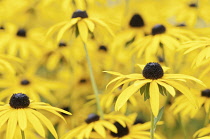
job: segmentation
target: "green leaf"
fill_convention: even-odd
[[[159,111],[158,116],[157,114],[157,118],[156,116],[154,120],[155,128],[156,126],[159,120],[160,122],[161,119],[164,111],[164,107],[162,107]]]
[[[149,91],[150,83],[147,83],[145,86],[144,97],[144,101],[145,101],[150,98]]]
[[[141,87],[140,90],[140,94],[142,95],[145,91],[146,85],[145,85]]]

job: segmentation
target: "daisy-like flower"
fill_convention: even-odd
[[[31,124],[35,130],[41,137],[45,137],[45,131],[43,125],[45,125],[56,139],[58,138],[57,134],[52,124],[44,115],[37,111],[38,110],[44,110],[52,113],[61,118],[65,121],[65,119],[57,112],[61,112],[70,115],[72,114],[68,112],[58,108],[50,106],[49,104],[41,102],[36,102],[30,101],[28,96],[24,94],[20,93],[16,93],[18,94],[13,94],[10,100],[9,104],[5,104],[4,106],[0,106],[0,118],[1,122],[0,127],[2,127],[2,125],[7,124],[6,139],[13,139],[14,135],[16,129],[19,128],[23,131],[27,128],[28,124]]]
[[[0,94],[0,98],[3,99],[9,99],[9,98],[12,94],[12,92],[16,93],[21,92],[30,96],[31,96],[31,99],[36,101],[40,101],[42,97],[49,101],[49,102],[54,103],[57,101],[55,97],[51,97],[52,93],[58,89],[62,88],[66,88],[58,82],[50,80],[48,80],[36,74],[37,70],[37,67],[34,65],[30,65],[25,71],[24,69],[24,74],[22,74],[7,76],[8,75],[2,76],[4,77],[0,79],[0,88],[2,89]]]
[[[203,82],[191,76],[180,74],[164,74],[167,69],[166,67],[161,67],[159,63],[149,62],[151,63],[148,63],[144,66],[139,65],[142,70],[142,74],[137,74],[139,73],[134,74],[124,75],[120,73],[108,71],[107,73],[108,73],[119,76],[109,82],[107,86],[108,86],[113,83],[116,82],[116,83],[112,89],[116,89],[120,86],[122,86],[126,85],[125,89],[122,92],[119,96],[116,101],[115,108],[115,110],[119,110],[133,94],[140,90],[140,93],[145,95],[144,96],[145,100],[150,99],[151,110],[155,117],[158,115],[159,109],[159,94],[166,95],[169,93],[174,97],[176,93],[174,88],[175,88],[185,95],[190,101],[193,105],[197,107],[198,105],[196,100],[191,92],[187,86],[186,87],[187,80],[193,81],[204,86]]]
[[[132,48],[132,53],[135,54],[136,54],[137,58],[141,57],[146,59],[146,62],[156,60],[160,51],[164,51],[160,53],[162,57],[162,54],[164,59],[166,56],[168,61],[170,57],[172,57],[175,52],[175,51],[179,46],[181,42],[191,40],[197,36],[192,32],[188,30],[179,27],[175,27],[167,25],[160,24],[156,24],[154,27],[153,25],[150,35],[144,36],[146,37],[139,38],[133,43]],[[173,57],[172,60],[174,59]]]
[[[176,98],[174,103],[172,105],[170,109],[172,109],[174,114],[181,113],[181,115],[185,116],[188,115],[192,118],[193,117],[198,113],[200,109],[195,109],[191,104],[190,106],[190,102],[182,95]],[[196,99],[198,100],[199,108],[204,108],[206,114],[208,114],[210,111],[210,89],[206,89],[199,92],[194,90],[190,90],[195,94]]]
[[[114,36],[112,31],[107,24],[103,21],[97,18],[91,17],[90,18],[87,12],[88,11],[82,10],[77,10],[72,14],[71,18],[66,21],[61,22],[55,25],[50,28],[47,34],[49,35],[58,32],[57,37],[57,41],[60,41],[65,33],[68,31],[74,34],[79,34],[83,42],[87,42],[89,32],[94,33],[95,31],[98,27],[102,27],[104,32],[105,31],[106,31],[110,33],[110,35]],[[101,29],[100,31],[102,31]]]
[[[209,60],[210,54],[209,55],[210,50],[210,46],[209,48],[210,42],[210,38],[208,37],[201,37],[193,41],[189,41],[185,43],[183,43],[182,47],[178,50],[183,50],[185,55],[191,53],[192,51],[196,51],[197,52],[196,56],[193,61],[192,64],[192,66],[198,67],[208,62],[209,62],[210,58]]]
[[[62,139],[73,139],[75,138],[80,139],[89,138],[92,131],[93,130],[99,134],[100,136],[100,138],[106,138],[106,129],[108,129],[115,133],[117,133],[117,129],[112,123],[105,119],[102,120],[97,114],[89,114],[88,117],[83,124],[69,131]]]

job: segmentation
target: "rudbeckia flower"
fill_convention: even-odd
[[[100,29],[102,26],[103,30],[100,30],[101,34],[103,34],[102,32],[106,31],[110,33],[110,35],[114,36],[112,31],[107,24],[103,21],[97,18],[91,17],[90,18],[87,12],[88,11],[82,10],[77,10],[72,14],[71,18],[66,21],[61,22],[51,27],[48,32],[47,35],[53,34],[57,32],[58,32],[56,40],[59,41],[61,40],[64,34],[68,31],[76,35],[79,34],[83,42],[87,42],[89,32],[94,34],[95,30],[97,30],[98,26]]]
[[[208,47],[210,43],[210,38],[208,37],[201,37],[193,41],[190,41],[183,43],[181,48],[179,49],[180,51],[183,50],[185,55],[191,53],[192,51],[196,51],[197,52],[196,56],[193,61],[192,64],[192,66],[198,67],[208,62],[209,62],[210,58],[209,60],[210,54],[209,55],[210,48]]]
[[[198,113],[200,109],[196,109],[190,105],[190,102],[182,95],[178,97],[175,100],[175,101],[172,105],[170,109],[172,109],[174,114],[182,113],[180,114],[184,116],[188,115],[192,118]],[[199,92],[195,90],[191,90],[195,95],[196,99],[198,100],[199,108],[204,108],[206,114],[208,114],[210,111],[210,89],[205,89],[200,92]]]
[[[21,92],[30,96],[31,96],[32,100],[39,101],[41,100],[41,96],[50,102],[54,103],[57,101],[55,97],[52,97],[52,92],[55,91],[60,88],[66,88],[58,82],[50,80],[48,80],[42,77],[36,73],[37,71],[37,67],[30,65],[25,71],[24,69],[24,73],[16,75],[6,76],[8,75],[2,76],[4,77],[0,79],[0,88],[2,88],[0,95],[1,100],[2,99],[6,99],[10,97],[11,94],[12,96],[12,92],[16,93]]]
[[[140,38],[139,38],[132,44],[132,48],[131,53],[136,55],[138,59],[139,57],[143,58],[145,57],[146,62],[151,61],[156,61],[156,60],[158,56],[160,52],[162,57],[162,54],[164,59],[165,57],[165,61],[169,63],[169,61],[174,60],[176,49],[179,47],[182,42],[191,40],[197,36],[191,31],[179,27],[175,27],[167,25],[159,24],[155,24],[157,25],[153,26],[150,34],[144,37]]]
[[[159,63],[150,62],[145,65],[147,66],[143,66],[139,65],[142,70],[142,74],[137,73],[133,74],[126,75],[120,74],[122,73],[108,71],[107,73],[108,73],[119,76],[109,82],[107,86],[108,86],[113,83],[116,82],[116,83],[112,89],[116,89],[120,86],[122,86],[126,85],[125,89],[122,92],[119,96],[116,101],[115,108],[115,110],[119,110],[126,102],[132,95],[138,91],[142,94],[144,94],[144,96],[145,100],[150,99],[151,110],[155,117],[158,115],[159,109],[159,97],[160,93],[163,95],[171,94],[174,97],[176,93],[175,90],[176,89],[178,90],[186,96],[194,106],[198,106],[197,102],[193,95],[189,89],[186,85],[187,81],[193,81],[204,86],[203,82],[191,76],[180,74],[164,74],[167,69],[166,67],[161,67]]]
[[[108,129],[115,133],[117,133],[117,128],[110,122],[104,119],[105,120],[100,119],[100,117],[96,114],[89,114],[88,117],[83,124],[69,131],[62,139],[73,139],[75,138],[80,139],[89,138],[90,134],[91,133],[93,129],[99,134],[101,138],[106,138],[106,129]]]
[[[41,102],[30,102],[29,98],[27,95],[20,93],[16,93],[18,94],[13,94],[10,100],[9,104],[5,104],[4,106],[0,106],[0,118],[1,122],[0,127],[2,127],[2,125],[7,124],[6,139],[13,139],[16,128],[19,128],[24,132],[28,125],[30,123],[38,134],[42,137],[45,137],[45,132],[44,128],[42,124],[44,124],[49,130],[56,139],[58,138],[57,134],[52,124],[44,115],[37,111],[38,110],[44,110],[54,114],[59,117],[65,121],[65,119],[57,112],[61,112],[70,115],[72,114],[68,112],[58,108],[50,106],[49,104]]]

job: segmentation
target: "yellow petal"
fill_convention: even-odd
[[[18,123],[21,129],[21,130],[25,130],[25,129],[27,126],[27,121],[26,114],[24,110],[25,109],[20,109],[16,110],[18,111],[17,115],[18,113]]]
[[[93,32],[95,27],[94,23],[90,20],[86,19],[83,19],[83,20],[87,25],[90,31]]]
[[[171,86],[162,82],[157,80],[157,83],[162,86],[165,87],[168,92],[174,97],[176,93],[174,88]]]
[[[144,85],[149,82],[151,81],[149,80],[144,80],[142,81],[137,81],[133,84],[127,88],[121,93],[117,99],[115,106],[115,110],[118,111],[119,111],[119,110],[126,102],[130,97],[131,96],[135,93]]]
[[[152,112],[153,113],[155,117],[157,117],[159,110],[159,89],[157,84],[156,81],[153,80],[150,84],[149,92],[150,94],[150,101]]]
[[[39,119],[32,113],[30,109],[29,109],[25,111],[27,116],[28,120],[31,124],[37,133],[44,138],[45,138],[45,131]]]
[[[8,123],[6,133],[6,139],[13,139],[17,125],[17,111],[15,110],[11,110],[10,115],[8,121]]]
[[[39,118],[39,120],[41,120],[43,124],[47,127],[54,137],[57,139],[58,137],[53,125],[52,124],[45,116],[38,112],[34,110],[32,110],[32,112],[35,116]]]
[[[106,137],[106,133],[104,128],[100,123],[99,121],[94,123],[94,127],[93,127],[96,132],[104,138]]]
[[[115,133],[117,133],[117,129],[116,126],[115,126],[111,123],[107,121],[103,120],[102,122],[101,120],[101,124],[103,124],[103,126]]]
[[[84,43],[86,43],[88,38],[88,28],[86,24],[82,21],[79,21],[77,25],[78,25],[78,27],[79,33]]]

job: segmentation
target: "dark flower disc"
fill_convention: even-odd
[[[30,83],[30,81],[26,79],[22,80],[21,81],[21,85],[29,85]]]
[[[99,120],[100,118],[97,114],[91,113],[93,114],[89,114],[87,119],[85,120],[86,124],[87,122],[88,124]]]
[[[72,18],[76,18],[79,17],[84,18],[88,18],[87,12],[86,11],[78,10],[76,11],[72,14]]]
[[[26,30],[24,29],[20,29],[18,30],[16,35],[20,37],[26,37]]]
[[[143,76],[147,79],[151,79],[155,80],[153,79],[158,79],[162,77],[163,77],[164,73],[162,68],[160,64],[159,63],[151,62],[149,63],[147,63],[143,70]]]
[[[189,7],[193,7],[194,8],[198,7],[197,3],[191,3],[190,2]]]
[[[206,90],[201,91],[201,96],[208,97],[210,97],[210,89],[206,89]]]
[[[128,134],[129,134],[129,130],[127,126],[125,127],[123,127],[120,123],[116,122],[113,124],[115,125],[117,129],[117,133],[115,133],[111,131],[110,135],[111,133],[111,136],[116,137],[122,137]]]
[[[107,52],[108,50],[106,46],[102,45],[100,46],[99,46],[98,50],[101,51]]]
[[[27,95],[20,93],[16,93],[18,94],[13,94],[11,98],[10,97],[10,102],[9,103],[11,107],[17,109],[21,108],[25,108],[29,106],[30,103],[29,98]]]
[[[152,29],[152,35],[161,34],[165,32],[166,30],[165,26],[161,25],[162,24],[159,24],[155,25]]]
[[[146,122],[144,120],[140,119],[136,119],[134,123],[133,124],[133,125],[140,124],[144,124]]]
[[[129,25],[132,27],[143,27],[145,25],[143,20],[141,16],[138,14],[134,14],[131,19]]]
[[[61,42],[57,45],[60,47],[66,47],[67,45],[65,44],[67,43]]]

